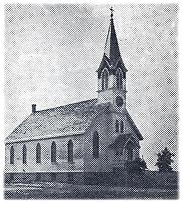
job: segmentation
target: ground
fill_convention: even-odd
[[[142,188],[116,187],[109,186],[89,185],[76,185],[64,183],[51,183],[39,182],[41,183],[21,184],[23,183],[11,184],[6,184],[4,191],[5,199],[178,199],[178,193],[177,189],[163,189],[147,188],[149,189]]]

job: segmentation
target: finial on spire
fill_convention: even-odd
[[[112,6],[111,5],[110,11],[111,9],[111,20],[113,17],[113,12],[114,10]]]

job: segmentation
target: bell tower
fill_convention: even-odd
[[[109,102],[120,109],[125,109],[126,107],[126,74],[127,70],[124,65],[123,61],[120,54],[118,42],[115,30],[113,15],[113,9],[111,6],[110,11],[111,9],[111,15],[109,28],[106,40],[103,57],[99,67],[97,71],[98,75],[98,103],[105,103]]]

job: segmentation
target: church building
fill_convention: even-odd
[[[36,104],[32,104],[32,113],[19,125],[13,131],[5,140],[5,181],[16,182],[46,181],[73,182],[77,183],[82,182],[88,182],[91,180],[97,180],[97,177],[103,177],[100,179],[106,179],[117,171],[123,172],[126,161],[131,161],[139,157],[140,145],[139,143],[143,138],[140,132],[126,109],[126,78],[127,70],[121,57],[113,19],[113,11],[111,8],[111,14],[110,23],[105,45],[103,57],[97,70],[98,84],[98,97],[93,99],[42,110],[36,110]]]

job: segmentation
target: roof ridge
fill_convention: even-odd
[[[93,98],[95,99],[90,99],[82,101],[71,103],[59,106],[50,108],[48,108],[40,110],[36,110],[35,114],[37,112],[48,111],[46,110],[51,110],[59,108],[64,107],[71,105],[74,105],[86,102],[90,101],[94,100],[92,101],[97,100],[97,98]]]

